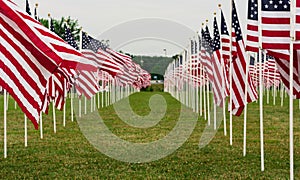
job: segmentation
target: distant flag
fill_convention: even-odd
[[[75,40],[74,36],[72,34],[71,29],[66,26],[68,25],[65,25],[65,29],[64,40],[70,45],[77,50],[79,50],[79,47],[76,41]]]
[[[258,52],[259,45],[259,41],[258,22],[258,0],[248,0],[248,9],[247,28],[247,36],[246,47],[246,51],[254,52]]]
[[[51,18],[49,19],[50,23],[50,31],[55,32],[54,24],[54,20]]]
[[[89,60],[93,61],[97,64],[97,68],[108,73],[112,76],[114,77],[119,73],[121,73],[119,65],[115,62],[114,61],[110,55],[102,49],[104,45],[98,40],[95,39],[83,32],[82,35],[82,52]]]
[[[31,17],[31,13],[30,6],[28,0],[26,0],[26,11]]]
[[[233,115],[240,116],[243,110],[246,103],[249,103],[255,101],[258,97],[255,87],[254,87],[252,79],[250,75],[249,75],[247,81],[246,78],[246,60],[247,56],[246,55],[245,48],[243,40],[241,28],[239,22],[238,16],[235,4],[233,0],[232,19],[233,25],[232,23],[233,34],[232,32],[233,44],[233,55],[232,64],[233,68],[232,81],[232,87],[233,91],[232,98],[233,99],[232,106],[228,106],[233,108],[232,109]],[[248,84],[247,93],[247,102],[245,102],[245,92],[246,84]]]
[[[220,38],[220,34],[218,28],[217,20],[215,16],[214,21],[214,37],[212,45],[213,50],[212,59],[212,64],[214,75],[214,96],[215,104],[218,106],[222,106],[224,101],[226,97],[225,91],[225,87],[223,87],[225,84],[224,74],[224,70],[221,63],[222,59],[220,50],[221,48]]]
[[[228,95],[230,94],[229,89],[230,84],[229,79],[230,79],[229,75],[230,55],[231,57],[230,46],[230,38],[227,25],[225,19],[222,9],[221,12],[221,33],[222,51],[222,59],[224,62],[224,70],[226,90],[226,95]]]
[[[202,40],[201,57],[201,63],[202,63],[206,73],[207,74],[210,81],[213,82],[213,71],[211,61],[211,57],[212,49],[211,44],[212,40],[207,26],[206,25],[206,29],[204,32],[203,28],[201,32],[202,36]]]

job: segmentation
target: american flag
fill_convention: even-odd
[[[224,66],[224,73],[226,89],[225,94],[226,92],[226,96],[228,96],[230,92],[229,91],[230,85],[229,78],[229,64],[231,54],[230,49],[230,38],[227,26],[224,15],[222,9],[221,11],[221,33],[222,51],[222,58]]]
[[[290,33],[290,0],[262,0],[262,20],[261,18],[262,23],[261,28],[262,26],[262,47],[263,49],[272,50],[289,50],[290,48],[290,40],[291,42]]]
[[[16,5],[9,1],[0,1],[0,59],[0,72],[1,76],[0,81],[0,85],[9,92],[16,101],[26,115],[33,123],[36,129],[38,128],[39,116],[46,96],[45,93],[47,82],[53,72],[56,70],[62,59],[55,54],[32,29],[32,28],[26,21],[26,19],[37,23],[37,27],[42,28],[42,25],[37,22],[26,13],[19,9]]]
[[[290,94],[290,83],[289,79],[290,61],[285,59],[279,58],[274,58],[276,59],[276,63],[281,77],[281,79],[285,87],[289,94]],[[293,96],[298,99],[300,99],[300,77],[299,72],[300,68],[299,64],[300,54],[299,50],[294,50],[294,62],[293,60],[294,65],[294,69],[293,70],[294,74],[293,76],[294,82]],[[284,52],[288,54],[289,57],[289,52],[287,51]]]
[[[248,9],[247,32],[246,51],[254,52],[258,52],[259,48],[259,41],[258,22],[258,0],[248,0]]]
[[[117,76],[116,76],[121,84],[121,85],[132,84],[137,80],[138,76],[138,74],[131,58],[131,57],[121,53],[115,51],[109,48],[106,50],[112,57],[114,61],[120,65],[120,68],[123,73],[121,74],[117,74]]]
[[[201,34],[202,32],[202,39],[201,58],[201,62],[204,68],[207,75],[208,75],[208,79],[212,82],[214,81],[212,65],[211,60],[212,49],[211,44],[212,40],[207,26],[205,32],[202,28]]]
[[[256,59],[254,57],[250,56],[249,71],[249,73],[251,76],[255,87],[257,87],[259,81],[258,80],[257,67],[257,63],[255,61]]]
[[[263,48],[267,49],[269,54],[275,57],[279,72],[282,80],[288,92],[290,92],[289,85],[289,78],[290,52],[289,54],[291,40],[290,35],[290,18],[291,14],[290,9],[290,0],[282,0],[271,2],[273,1],[262,0],[262,18],[263,40]],[[299,91],[300,93],[299,70],[300,68],[298,63],[300,58],[299,54],[299,50],[294,50],[294,85],[293,94],[295,98],[300,98]],[[296,8],[296,29],[298,22],[297,18],[298,14],[298,8]],[[299,49],[299,43],[296,42],[294,45],[294,49]],[[296,2],[297,7],[300,5],[298,0]]]
[[[236,51],[233,51],[233,59],[231,64],[233,68],[232,79],[232,88],[233,94],[231,95],[233,100],[232,105],[230,106],[232,109],[233,114],[237,116],[241,115],[242,112],[246,103],[248,103],[255,101],[258,98],[256,90],[253,84],[253,82],[251,76],[249,75],[247,81],[246,78],[246,59],[247,57],[243,40],[242,33],[240,26],[237,12],[235,4],[233,0],[232,19],[233,24],[232,25],[233,32],[232,35],[233,41],[233,45],[232,45]],[[245,100],[245,88],[247,84],[247,102]]]
[[[43,107],[46,97],[45,91],[48,80],[53,73],[61,68],[72,69],[78,68],[95,71],[96,67],[84,58],[82,54],[69,45],[62,39],[35,20],[10,1],[0,1],[1,47],[0,53],[1,59],[1,74],[0,85],[4,87],[13,96],[27,116],[32,121],[36,128],[38,128],[38,124],[40,112]]]
[[[268,55],[267,56],[267,62],[265,62],[266,66],[265,64],[264,74],[264,78],[265,86],[269,88],[270,87],[276,85],[277,87],[280,83],[280,75],[276,66],[276,63],[274,58]]]
[[[215,104],[218,106],[222,106],[224,101],[226,97],[225,92],[226,87],[225,89],[224,69],[221,62],[222,60],[220,49],[221,49],[220,34],[218,28],[217,20],[215,16],[214,21],[214,37],[212,46],[213,48],[212,60],[214,76],[214,96]]]
[[[79,50],[79,47],[76,41],[75,40],[74,36],[72,34],[71,29],[66,26],[68,25],[65,25],[65,29],[64,40],[70,45],[77,50]]]
[[[117,74],[121,73],[119,66],[112,58],[109,54],[105,52],[103,42],[102,44],[99,40],[95,39],[83,32],[82,35],[82,52],[89,60],[94,61],[97,65],[98,69],[99,69],[102,71],[108,72],[111,76],[115,77]]]

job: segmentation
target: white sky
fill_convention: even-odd
[[[80,24],[84,30],[93,36],[97,37],[111,28],[128,21],[144,18],[158,18],[170,20],[186,26],[195,31],[199,31],[202,23],[207,19],[209,19],[209,27],[211,30],[214,11],[219,13],[218,4],[222,3],[222,8],[227,20],[227,25],[229,22],[229,18],[230,0],[150,0],[79,0],[29,0],[33,14],[35,2],[39,4],[39,16],[46,18],[48,13],[51,13],[52,17],[58,18],[70,16],[74,19],[78,19]],[[167,49],[168,55],[172,55],[181,51],[179,48],[169,43],[152,40],[143,40],[145,41],[135,42],[122,47],[122,50],[136,54],[159,55],[164,55],[163,49]],[[242,28],[244,29],[243,34],[246,34],[245,28],[246,26],[247,0],[236,0],[236,3]],[[16,3],[25,10],[25,0],[12,0]],[[143,29],[134,29],[134,31],[143,31]],[[126,33],[119,35],[126,36]],[[187,44],[189,40],[187,37]]]

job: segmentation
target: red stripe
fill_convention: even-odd
[[[247,37],[247,41],[258,42],[259,42],[259,38],[257,36],[253,36],[248,34]]]
[[[262,46],[263,49],[268,49],[266,50],[270,49],[277,50],[275,49],[281,50],[288,49],[289,51],[290,47],[290,44],[285,44],[271,43],[263,43]]]
[[[262,36],[265,37],[290,37],[290,31],[276,30],[262,30]]]
[[[266,17],[262,17],[262,24],[276,24],[274,25],[278,24],[282,25],[283,24],[290,25],[290,18],[285,18],[275,17],[277,18],[271,17],[273,18]]]
[[[257,25],[253,25],[247,24],[247,30],[252,31],[258,32],[258,26]]]

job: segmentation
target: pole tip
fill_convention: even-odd
[[[38,7],[38,3],[36,3],[35,6]]]
[[[218,13],[214,12],[214,16],[216,16],[216,14]]]
[[[51,15],[52,14],[48,13],[48,17],[51,17]]]
[[[206,20],[207,24],[209,21],[210,20]]]
[[[220,4],[218,4],[218,7],[221,8],[223,6]]]

